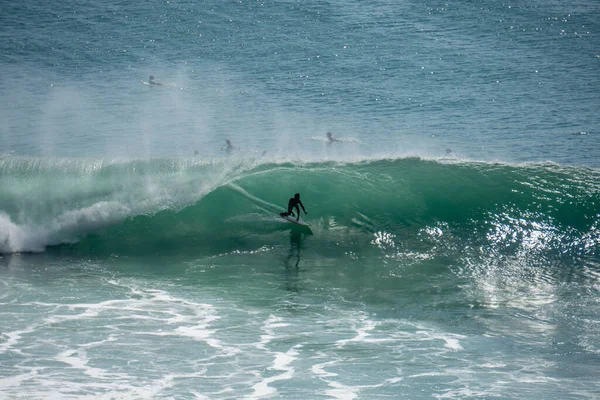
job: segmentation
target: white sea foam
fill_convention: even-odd
[[[264,322],[260,330],[264,332],[260,336],[260,343],[257,344],[257,347],[266,351],[274,357],[271,366],[267,369],[275,371],[284,371],[277,375],[263,378],[252,386],[253,392],[246,398],[255,399],[271,396],[277,393],[277,389],[269,385],[275,381],[292,379],[294,375],[294,368],[290,365],[296,360],[302,345],[300,344],[294,345],[285,352],[270,350],[269,345],[271,341],[278,337],[275,331],[281,328],[285,328],[289,326],[282,318],[271,314]]]
[[[33,223],[20,225],[15,223],[5,214],[0,213],[0,253],[31,252],[42,252],[46,246],[64,243],[72,243],[78,241],[81,234],[87,233],[115,223],[122,220],[131,214],[131,208],[117,202],[100,202],[82,209],[66,211],[49,222],[38,224]]]
[[[276,389],[268,385],[276,381],[293,379],[294,373],[294,369],[291,365],[296,359],[298,355],[298,350],[303,346],[299,345],[294,346],[284,353],[280,352],[276,352],[274,361],[269,369],[279,371],[283,371],[281,374],[262,379],[262,380],[251,387],[255,391],[247,398],[252,399],[256,399],[274,395],[277,391]]]

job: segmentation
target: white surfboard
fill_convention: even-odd
[[[284,219],[288,221],[297,225],[304,226],[308,227],[309,225],[308,223],[302,220],[296,220],[296,218],[291,216],[280,216]]]

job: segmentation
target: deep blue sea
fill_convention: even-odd
[[[600,3],[596,0],[554,1],[262,0],[98,2],[96,0],[0,2],[0,399],[600,399]],[[309,228],[294,225],[279,217],[293,193],[301,193]]]

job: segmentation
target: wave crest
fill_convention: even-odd
[[[273,235],[283,228],[277,216],[293,193],[301,192],[312,223],[322,237],[355,238],[366,246],[394,249],[393,241],[382,246],[381,237],[403,240],[418,237],[426,232],[437,232],[436,236],[453,236],[455,248],[470,243],[484,247],[491,242],[498,248],[516,243],[524,249],[576,248],[583,241],[588,252],[597,248],[597,221],[600,215],[600,173],[594,169],[546,164],[513,165],[411,158],[347,162],[299,162],[264,160],[165,160],[104,162],[92,161],[2,160],[0,182],[6,189],[0,196],[0,253],[42,251],[48,246],[88,241],[85,248],[125,252],[165,245],[174,249],[202,246],[210,253],[228,246],[243,246],[236,237],[261,237],[262,241],[278,241]]]

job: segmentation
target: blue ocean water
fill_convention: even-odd
[[[326,399],[430,398],[575,399],[600,397],[600,113],[600,4],[589,1],[562,2],[322,1],[145,1],[135,2],[44,1],[1,4],[0,13],[0,398],[211,399],[263,398]],[[301,192],[310,229],[295,226],[277,217],[294,193]]]

